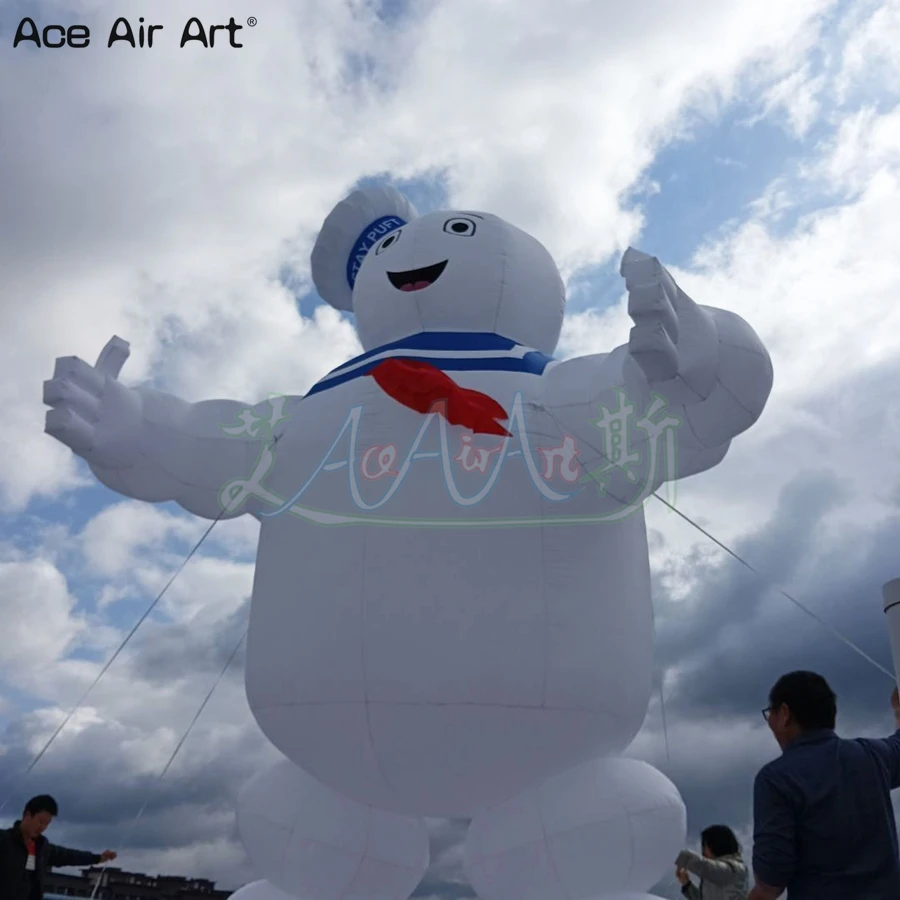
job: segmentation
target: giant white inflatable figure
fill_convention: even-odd
[[[357,190],[327,217],[312,255],[312,276],[324,300],[354,315],[364,353],[323,378],[303,397],[272,397],[254,406],[224,399],[193,403],[117,380],[128,345],[114,337],[93,367],[75,357],[61,358],[45,388],[46,430],[82,456],[102,483],[132,499],[171,501],[206,519],[252,514],[261,524],[247,653],[246,690],[255,720],[288,760],[250,782],[239,800],[239,828],[264,884],[307,900],[408,897],[429,864],[424,816],[472,818],[465,856],[472,883],[485,900],[569,900],[648,890],[668,871],[684,839],[685,810],[675,786],[645,763],[617,758],[639,731],[648,708],[653,670],[650,571],[642,501],[661,484],[712,468],[761,414],[773,382],[769,356],[753,330],[734,313],[693,303],[656,259],[629,248],[621,263],[634,328],[625,346],[564,362],[552,359],[563,321],[564,288],[554,260],[537,240],[493,215],[460,210],[419,215],[393,188]]]

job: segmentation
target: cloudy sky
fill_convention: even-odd
[[[104,41],[122,6],[103,0],[7,0],[0,9],[0,393],[5,422],[0,434],[0,772],[5,816],[33,793],[50,789],[62,803],[56,838],[73,846],[120,846],[126,868],[212,877],[230,889],[253,877],[234,828],[233,803],[240,785],[273,755],[246,709],[239,654],[164,781],[153,783],[244,630],[257,531],[250,520],[219,525],[29,777],[18,777],[207,527],[174,507],[129,503],[97,484],[83,464],[43,432],[42,384],[60,355],[92,361],[113,333],[132,342],[122,381],[152,384],[193,400],[224,396],[256,402],[270,392],[298,393],[360,349],[350,320],[323,306],[311,287],[307,257],[329,209],[361,180],[387,180],[405,189],[421,211],[455,205],[495,212],[538,236],[555,255],[569,283],[569,311],[560,356],[607,349],[626,340],[629,326],[616,263],[629,242],[661,258],[696,301],[736,311],[750,321],[772,353],[776,384],[764,415],[717,469],[678,486],[677,507],[765,573],[762,582],[654,499],[648,504],[668,753],[657,699],[631,751],[673,777],[689,807],[691,835],[716,820],[747,833],[753,774],[777,752],[759,713],[773,679],[790,668],[811,667],[827,675],[840,697],[839,731],[876,734],[890,731],[889,680],[787,601],[771,585],[788,590],[886,666],[891,660],[880,608],[880,586],[900,570],[900,2],[583,0],[260,0],[155,2],[148,23],[163,24],[152,51]],[[459,867],[462,824],[433,822],[432,867],[418,894],[461,898],[471,894]],[[17,23],[27,13],[41,26],[88,24],[94,37],[88,49],[11,48]],[[209,24],[258,20],[240,33],[244,48],[177,46],[182,26],[192,14]],[[127,831],[148,795],[148,812]]]

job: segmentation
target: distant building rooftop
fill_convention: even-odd
[[[112,867],[83,869],[80,875],[73,875],[52,871],[46,873],[44,881],[45,900],[70,900],[74,898],[89,898],[94,895],[95,900],[225,900],[231,896],[232,891],[216,889],[215,882],[205,879],[128,872]],[[100,886],[93,895],[98,878],[102,878]]]

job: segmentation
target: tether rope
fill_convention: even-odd
[[[206,707],[215,691],[225,676],[247,635],[246,628],[240,639],[234,648],[228,659],[175,748],[164,768],[148,791],[143,804],[129,826],[116,851],[118,855],[126,844],[137,823],[145,812],[155,789],[166,775],[175,759]],[[97,879],[91,896],[91,900],[95,898],[97,892],[102,883],[104,873],[111,860],[107,860],[97,875]]]
[[[31,772],[85,701],[138,630],[154,609],[193,556],[197,551],[226,511],[224,507],[223,508],[191,550],[181,564],[123,640],[91,684],[72,708],[25,770],[17,778],[24,778]],[[0,804],[0,813],[6,806],[10,798],[8,794]],[[7,783],[12,779],[8,776]]]

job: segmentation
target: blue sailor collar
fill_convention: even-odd
[[[444,371],[509,371],[540,375],[555,361],[553,357],[494,333],[470,332],[421,332],[381,346],[362,354],[334,369],[308,391],[307,397],[366,375],[384,359],[399,358],[427,362]]]

